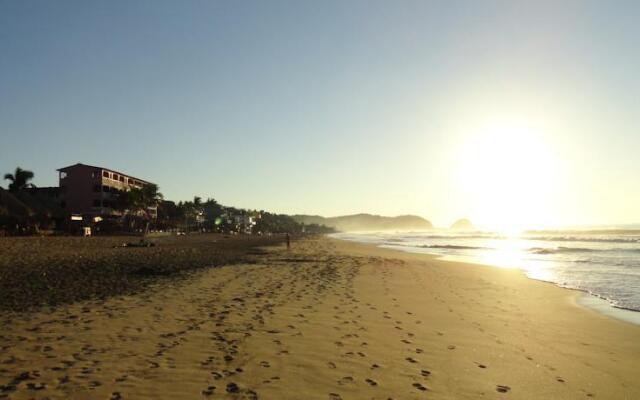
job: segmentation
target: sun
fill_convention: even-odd
[[[489,123],[478,129],[469,133],[459,150],[458,169],[458,183],[466,205],[471,207],[470,213],[479,225],[508,234],[516,234],[525,229],[537,228],[550,222],[553,199],[556,190],[555,181],[556,162],[552,149],[543,132],[522,121],[502,120]]]

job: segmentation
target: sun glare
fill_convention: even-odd
[[[499,121],[491,123],[476,131],[472,131],[463,144],[460,153],[458,183],[462,192],[471,206],[471,213],[477,222],[487,228],[514,235],[525,229],[540,227],[531,225],[549,222],[551,201],[554,194],[554,169],[555,162],[550,146],[545,140],[543,133],[522,122],[506,121]]]

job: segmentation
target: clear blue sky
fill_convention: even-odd
[[[543,193],[546,180],[554,178],[553,204],[537,211],[565,223],[640,222],[640,23],[640,1],[479,1],[457,2],[431,1],[3,1],[0,5],[0,170],[8,173],[17,165],[35,171],[37,186],[57,184],[56,168],[79,162],[111,167],[158,183],[167,198],[213,197],[225,204],[284,212],[335,215],[362,211],[385,214],[417,213],[443,225],[465,215],[490,225],[500,199],[517,200],[504,191],[482,200],[483,188],[509,187],[511,180],[529,181]],[[479,155],[468,156],[474,140],[515,125],[535,136],[541,157],[518,148],[519,138],[508,146],[509,164],[529,157],[525,166],[494,165],[478,177],[468,173],[486,160],[503,160],[498,140]],[[540,176],[531,165],[551,154],[553,169]],[[516,171],[512,176],[500,175],[502,169]]]

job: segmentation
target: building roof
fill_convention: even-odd
[[[63,172],[75,167],[86,167],[98,169],[106,170],[140,181],[144,183],[150,184],[151,182],[138,178],[129,174],[123,173],[120,172],[110,168],[95,166],[79,163],[73,165],[57,169],[57,171],[59,171]]]

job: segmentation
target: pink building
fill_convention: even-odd
[[[127,191],[133,188],[141,188],[150,182],[110,169],[78,163],[74,165],[58,169],[61,205],[70,213],[75,214],[102,215],[120,215],[121,213],[115,210],[117,199],[120,193]],[[150,215],[155,218],[157,214],[157,206],[148,210]]]

